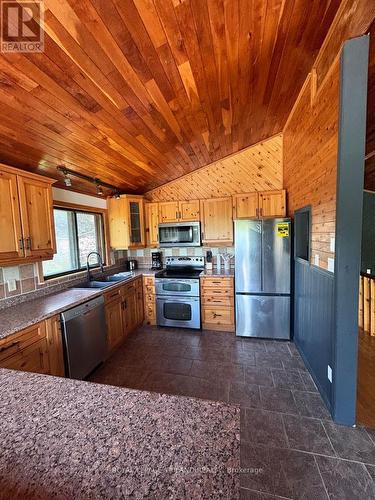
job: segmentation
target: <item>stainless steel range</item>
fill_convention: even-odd
[[[201,325],[200,308],[200,291],[199,276],[204,268],[204,257],[166,257],[166,268],[155,275],[157,313],[157,324],[160,326],[167,326],[187,328],[200,329]]]

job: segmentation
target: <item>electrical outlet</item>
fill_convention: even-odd
[[[327,375],[328,379],[332,384],[332,369],[329,364],[327,367]]]
[[[371,274],[371,269],[367,269],[366,272],[367,274]]]
[[[17,287],[16,280],[14,279],[11,279],[7,280],[8,291],[11,292],[16,291]]]

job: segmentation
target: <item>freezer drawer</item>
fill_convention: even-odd
[[[274,296],[248,295],[236,294],[236,336],[269,338],[276,339],[290,339],[290,296]]]

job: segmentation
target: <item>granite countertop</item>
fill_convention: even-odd
[[[210,276],[221,277],[234,277],[234,268],[228,269],[230,270],[226,270],[223,268],[220,269],[214,268],[210,270],[205,269],[200,275],[200,277]]]
[[[31,300],[0,310],[0,339],[4,338],[32,325],[37,323],[87,301],[94,297],[100,296],[103,293],[125,284],[142,275],[152,275],[156,272],[143,269],[134,270],[132,276],[125,280],[120,282],[115,282],[114,284],[103,289],[84,289],[72,287],[60,292],[48,295]]]
[[[0,438],[2,450],[0,456],[0,498],[28,499],[51,498],[65,499],[126,498],[183,499],[239,498],[239,475],[231,470],[239,468],[240,411],[238,406],[183,397],[164,395],[59,378],[0,369],[0,383],[2,390],[0,409]]]

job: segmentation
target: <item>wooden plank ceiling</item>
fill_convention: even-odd
[[[234,154],[203,167],[176,180],[172,181],[146,193],[146,198],[153,201],[186,200],[212,198],[257,191],[276,190],[283,188],[282,145],[282,135],[278,135],[267,140],[254,145]]]
[[[40,54],[0,54],[0,161],[54,177],[63,185],[55,166],[62,165],[85,174],[96,176],[126,192],[142,193],[281,132],[292,107],[338,9],[341,0],[45,0],[45,52]],[[93,193],[95,186],[73,178],[73,189]]]

